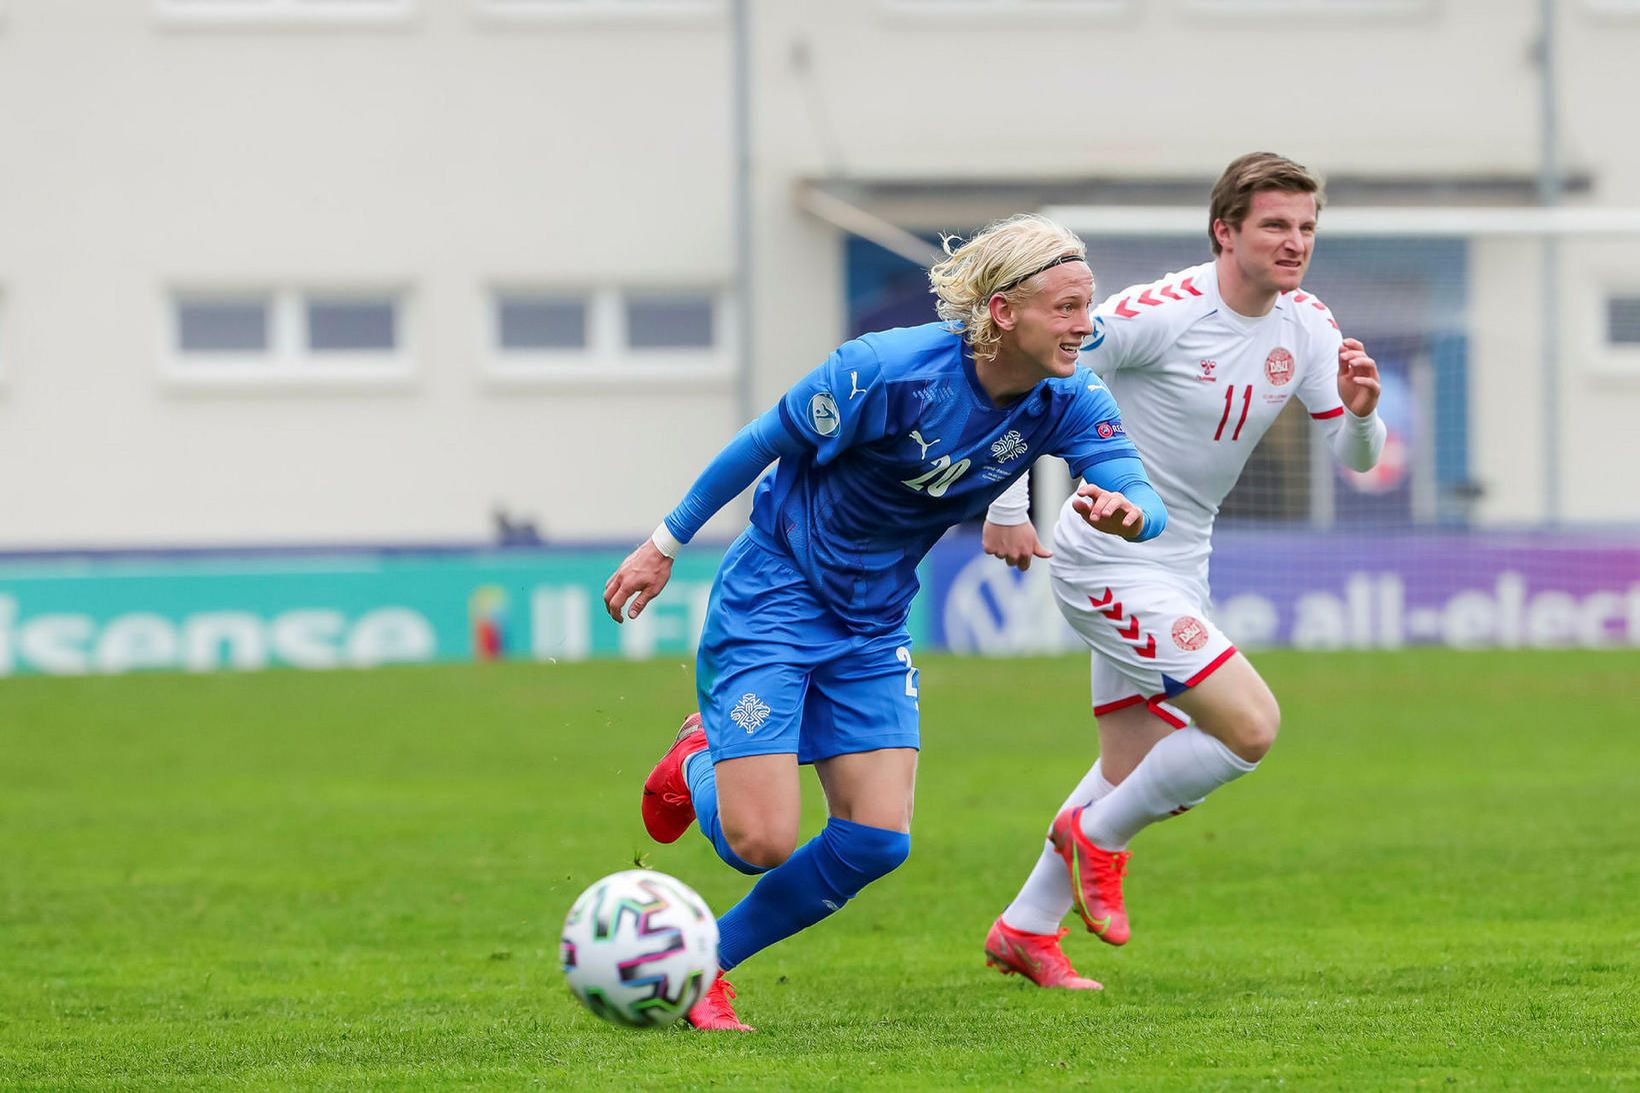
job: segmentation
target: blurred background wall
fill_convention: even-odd
[[[1461,394],[1438,409],[1462,456],[1430,513],[1482,524],[1640,520],[1640,476],[1626,426],[1640,408],[1640,235],[1575,235],[1559,242],[1554,356],[1543,353],[1544,238],[1527,234],[1448,239],[1429,284],[1406,284],[1395,268],[1351,287],[1351,242],[1328,234],[1329,215],[1360,207],[1531,208],[1544,200],[1545,120],[1553,124],[1554,200],[1579,211],[1640,207],[1640,148],[1625,112],[1640,92],[1640,3],[1617,0],[1155,0],[770,0],[738,7],[727,0],[2,0],[0,21],[0,466],[0,548],[489,541],[505,530],[555,541],[629,541],[649,530],[729,434],[864,322],[916,313],[927,302],[910,263],[834,224],[837,203],[925,240],[1028,207],[1179,208],[1201,216],[1203,234],[1094,246],[1101,293],[1205,258],[1205,195],[1224,162],[1247,149],[1279,150],[1326,175],[1332,199],[1314,269],[1345,329],[1391,337],[1397,312],[1438,295],[1446,312],[1422,329],[1462,338]],[[744,14],[752,292],[737,294],[736,14]],[[1544,117],[1544,12],[1553,26],[1553,119]],[[1370,242],[1418,268],[1421,242]],[[731,535],[744,509],[722,516],[711,533]],[[1545,478],[1545,439],[1554,440],[1554,486]]]

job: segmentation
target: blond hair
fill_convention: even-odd
[[[942,246],[947,258],[928,269],[931,290],[937,297],[936,313],[968,340],[978,360],[995,357],[1001,336],[990,314],[989,300],[999,292],[1012,304],[1027,298],[1037,290],[1032,283],[1038,274],[1066,261],[1086,260],[1086,244],[1071,231],[1038,214],[1019,214],[991,224],[964,242],[953,236],[942,236]]]
[[[1273,153],[1257,152],[1241,156],[1229,164],[1211,192],[1208,231],[1213,254],[1218,255],[1222,249],[1214,230],[1215,223],[1222,219],[1230,228],[1238,228],[1247,216],[1256,193],[1271,190],[1314,195],[1317,214],[1322,210],[1325,199],[1320,180],[1299,163]]]

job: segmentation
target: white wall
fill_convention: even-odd
[[[411,0],[406,16],[360,27],[277,21],[230,27],[166,18],[151,0],[5,0],[0,28],[0,468],[0,547],[484,539],[497,504],[557,537],[625,541],[646,532],[741,421],[725,343],[717,370],[507,384],[487,375],[487,290],[493,285],[733,288],[730,31],[727,7],[707,1],[680,14],[503,22],[479,0]],[[760,410],[844,335],[840,233],[796,208],[791,192],[799,179],[1202,178],[1254,146],[1279,150],[1334,176],[1531,175],[1538,155],[1533,0],[1430,0],[1388,17],[1211,13],[1190,0],[1089,6],[1092,13],[954,16],[956,4],[899,0],[759,0],[754,11],[755,274],[751,392]],[[200,388],[164,378],[170,289],[215,283],[276,287],[390,285],[404,290],[413,371],[407,380],[359,390],[322,385]],[[1637,93],[1640,17],[1603,14],[1591,0],[1562,0],[1566,166],[1593,176],[1597,203],[1640,206],[1640,154],[1623,113]],[[1530,442],[1500,392],[1535,384],[1528,266],[1476,263],[1472,365],[1476,474],[1494,489],[1480,511],[1489,520],[1532,519],[1536,506],[1505,490],[1535,475]],[[1640,520],[1640,481],[1618,438],[1640,407],[1640,383],[1570,361],[1565,368],[1566,516]],[[1567,258],[1568,298],[1594,261],[1627,276],[1636,247]],[[1588,346],[1591,320],[1580,312],[1566,343]],[[725,535],[744,514],[737,508],[711,529]]]

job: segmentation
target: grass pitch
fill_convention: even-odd
[[[1281,1084],[1303,1088],[1632,1088],[1640,1078],[1640,657],[1633,654],[1419,652],[1399,654],[1265,654],[1256,658],[1284,704],[1284,733],[1261,771],[1137,839],[1128,887],[1135,939],[1114,951],[1076,928],[1066,945],[1079,969],[1107,983],[1103,994],[1041,991],[983,966],[982,935],[1034,860],[1050,813],[1092,758],[1084,660],[921,660],[924,743],[912,860],[831,920],[751,960],[733,975],[753,1036],[605,1027],[574,1003],[557,970],[557,929],[573,897],[595,878],[643,859],[690,882],[720,911],[747,887],[694,833],[670,848],[647,845],[638,816],[638,784],[693,701],[690,667],[676,662],[437,667],[376,672],[2,680],[0,691],[0,1086],[28,1088],[301,1087],[1228,1088]],[[811,778],[808,831],[822,821]]]

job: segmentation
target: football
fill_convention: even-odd
[[[561,965],[571,991],[592,1013],[615,1024],[633,1027],[668,1026],[683,1017],[717,975],[718,928],[713,914],[699,895],[676,878],[653,870],[633,869],[603,877],[583,892],[568,912],[561,938]]]

